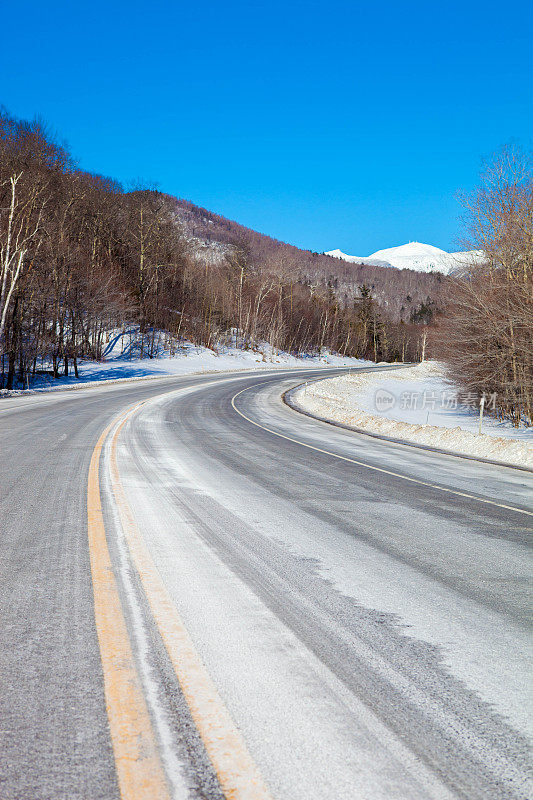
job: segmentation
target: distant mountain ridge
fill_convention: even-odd
[[[364,257],[347,255],[339,249],[328,251],[325,254],[335,258],[339,258],[348,262],[401,269],[408,269],[423,273],[438,272],[447,275],[455,272],[459,272],[474,264],[481,263],[483,259],[482,251],[467,251],[450,253],[431,245],[418,242],[410,242],[400,246],[379,250],[369,256]]]

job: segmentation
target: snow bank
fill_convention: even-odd
[[[303,410],[320,417],[389,437],[440,448],[459,453],[533,468],[533,427],[515,429],[510,423],[500,422],[486,415],[483,420],[482,435],[478,434],[479,414],[472,398],[461,394],[445,380],[441,366],[435,362],[427,362],[418,366],[380,373],[348,374],[315,382],[296,391],[290,398]]]

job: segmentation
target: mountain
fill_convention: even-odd
[[[187,200],[169,197],[169,202],[174,206],[176,219],[189,243],[192,252],[200,262],[211,264],[214,269],[221,268],[237,249],[245,254],[245,259],[252,268],[273,275],[283,275],[284,279],[302,283],[317,291],[331,293],[342,306],[351,305],[359,298],[362,285],[369,289],[378,304],[393,321],[409,321],[412,316],[420,313],[420,308],[442,308],[446,279],[442,272],[412,268],[392,269],[390,261],[351,257],[337,251],[327,254],[304,250],[261,233],[199,206]]]
[[[469,251],[449,253],[431,245],[417,242],[410,242],[400,246],[379,250],[367,257],[351,256],[347,255],[338,249],[326,252],[327,255],[353,263],[358,263],[400,269],[408,269],[426,273],[435,272],[446,274],[459,272],[467,267],[481,262],[483,258],[482,251]]]

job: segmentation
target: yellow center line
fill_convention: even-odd
[[[100,495],[99,464],[103,444],[115,420],[102,433],[93,451],[89,469],[87,499],[89,549],[94,598],[95,619],[102,663],[106,706],[120,792],[122,800],[170,800],[165,774],[158,754],[156,741],[136,668],[107,545]]]
[[[455,490],[408,476],[376,466],[311,445],[262,425],[249,417],[236,406],[235,401],[241,394],[262,384],[258,383],[240,390],[232,397],[231,404],[234,410],[244,419],[253,425],[269,433],[315,451],[374,471],[427,487],[482,503],[513,511],[533,517],[533,513],[523,509],[503,504],[468,493]]]
[[[247,748],[243,738],[217,691],[160,576],[141,534],[135,522],[120,479],[117,461],[117,439],[128,418],[135,412],[134,408],[122,421],[112,436],[110,450],[111,484],[123,531],[136,569],[139,575],[148,603],[194,721],[216,774],[222,790],[227,800],[271,800],[271,796]]]
[[[143,403],[139,403],[116,419],[102,432],[93,452],[89,470],[87,503],[90,556],[95,608],[95,618],[103,670],[106,705],[120,791],[122,800],[171,800],[140,679],[137,672],[108,549],[101,505],[99,473],[99,462],[104,441],[114,426],[110,450],[111,484],[125,537],[154,619],[195,723],[227,800],[271,800],[271,796],[238,730],[199,656],[180,616],[162,580],[135,522],[120,479],[117,462],[117,439],[125,423]],[[253,420],[237,408],[235,401],[243,392],[255,387],[246,387],[232,396],[231,405],[239,415],[253,425],[271,434],[329,456],[384,474],[475,501],[532,516],[531,512],[411,477],[323,449],[278,432]]]

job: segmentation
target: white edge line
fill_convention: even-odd
[[[246,387],[235,394],[231,400],[231,404],[234,410],[244,419],[267,432],[284,439],[316,451],[363,467],[372,470],[411,482],[444,492],[508,510],[531,516],[533,517],[533,513],[519,508],[503,504],[474,495],[427,482],[382,468],[314,446],[268,428],[253,420],[237,408],[235,404],[235,400],[238,396],[262,383],[261,382],[250,386]]]

